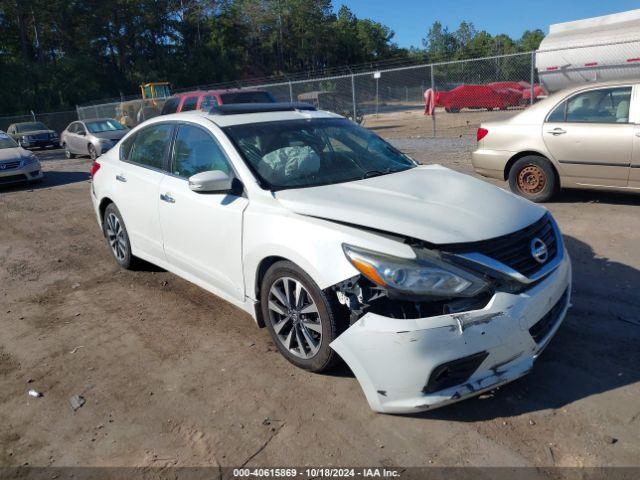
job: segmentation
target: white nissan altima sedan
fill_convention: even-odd
[[[190,112],[158,117],[139,125],[93,165],[91,195],[98,221],[116,261],[127,269],[139,258],[165,268],[251,313],[259,326],[266,326],[283,356],[298,367],[317,372],[330,368],[341,357],[356,376],[372,409],[382,412],[403,413],[423,411],[472,396],[525,375],[557,330],[570,304],[571,265],[557,226],[551,215],[541,207],[482,181],[436,165],[422,167],[371,132],[342,117],[302,104],[223,105],[209,112]]]

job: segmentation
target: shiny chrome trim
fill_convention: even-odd
[[[565,248],[561,233],[554,219],[550,215],[550,219],[556,240],[557,244],[557,252],[555,257],[549,262],[544,265],[532,275],[528,277],[506,265],[492,258],[480,253],[475,252],[466,254],[456,254],[454,255],[505,275],[523,284],[530,284],[538,281],[553,272],[562,262],[565,256]]]

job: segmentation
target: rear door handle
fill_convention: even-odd
[[[565,134],[566,132],[567,131],[561,128],[556,128],[554,129],[546,132],[555,136]]]
[[[121,182],[125,183],[127,182],[126,178],[122,175],[118,174],[117,176],[116,174],[116,180]]]
[[[175,199],[168,193],[166,194],[160,194],[160,199],[168,203],[175,203]]]

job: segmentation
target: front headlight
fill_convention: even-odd
[[[345,244],[343,246],[345,254],[354,267],[372,282],[393,292],[414,296],[445,297],[471,297],[476,295],[488,286],[487,282],[439,258],[434,254],[424,253],[413,259],[403,259]]]

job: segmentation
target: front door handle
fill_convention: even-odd
[[[566,132],[567,131],[561,128],[556,128],[554,129],[546,132],[555,136],[565,134]]]
[[[160,199],[168,203],[175,203],[175,199],[168,193],[164,194],[160,194]]]
[[[121,182],[125,183],[127,182],[126,178],[122,175],[118,174],[117,176],[116,174],[116,180]]]

